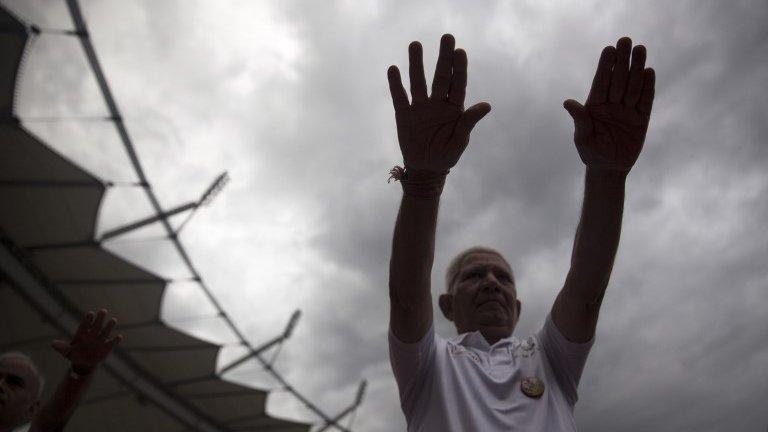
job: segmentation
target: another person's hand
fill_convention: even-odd
[[[70,342],[55,340],[51,343],[53,348],[71,362],[73,371],[81,375],[86,375],[93,371],[110,353],[114,347],[122,341],[122,335],[111,337],[109,336],[117,322],[115,317],[104,323],[107,313],[106,309],[101,309],[95,314],[89,311],[85,316],[75,334]]]
[[[603,49],[589,95],[584,106],[571,99],[564,101],[564,107],[574,119],[575,125],[574,140],[581,159],[589,168],[615,171],[628,172],[637,160],[644,142],[649,122],[654,97],[655,73],[652,68],[645,68],[646,50],[643,45],[636,45],[633,51],[631,38],[625,37],[618,40],[616,47],[608,46]]]
[[[468,144],[470,133],[477,122],[491,110],[489,103],[481,102],[464,111],[465,90],[467,82],[467,56],[465,51],[461,49],[454,50],[455,42],[452,35],[446,33],[441,39],[441,45],[433,82],[431,95],[427,95],[422,56],[422,48],[420,42],[412,42],[409,47],[409,68],[411,95],[411,103],[403,86],[398,68],[392,65],[388,70],[388,79],[395,110],[398,138],[406,170],[428,171],[438,173],[445,173],[456,164]]]

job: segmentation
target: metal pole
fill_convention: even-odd
[[[124,124],[116,102],[110,90],[90,39],[88,31],[77,0],[66,0],[67,5],[86,56],[94,74],[116,128],[138,177],[142,184],[149,184],[130,137]],[[255,350],[225,311],[200,276],[172,228],[167,218],[161,217],[160,221],[163,225],[177,251],[195,280],[197,281],[208,299],[221,315],[226,324],[244,346],[253,351]],[[269,373],[308,408],[324,420],[342,431],[350,432],[328,416],[292,387],[259,356],[254,356]],[[157,213],[162,215],[163,211],[158,200],[150,186],[143,188],[150,202]]]

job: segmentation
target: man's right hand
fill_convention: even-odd
[[[113,348],[123,340],[123,335],[111,337],[111,333],[118,320],[112,318],[105,323],[107,312],[104,308],[95,313],[90,310],[84,317],[71,341],[54,340],[51,345],[54,349],[71,362],[73,371],[81,375],[89,374],[110,354]]]
[[[477,122],[492,109],[488,103],[482,102],[464,110],[465,91],[467,82],[467,53],[461,49],[454,50],[455,42],[452,35],[444,34],[442,40],[430,97],[427,92],[422,57],[422,48],[420,42],[412,42],[409,47],[409,68],[411,95],[410,104],[397,66],[390,66],[388,73],[389,86],[395,110],[398,138],[406,169],[444,173],[455,165],[468,144],[470,133]]]

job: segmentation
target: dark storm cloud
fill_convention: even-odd
[[[371,383],[356,422],[356,430],[395,431],[404,426],[386,353],[388,260],[401,186],[385,183],[389,167],[401,163],[385,73],[391,63],[407,71],[407,44],[420,39],[430,82],[440,35],[451,31],[469,56],[468,105],[487,100],[494,109],[476,128],[468,151],[450,174],[441,209],[432,293],[442,291],[444,266],[457,251],[474,244],[489,244],[504,252],[514,266],[524,306],[518,336],[538,329],[566,275],[581,200],[583,168],[572,142],[572,121],[561,105],[565,99],[585,100],[601,49],[625,35],[648,48],[648,65],[657,71],[656,100],[644,151],[629,178],[622,240],[593,349],[582,382],[576,420],[583,431],[676,431],[765,430],[768,420],[761,407],[768,394],[768,360],[762,311],[768,303],[768,231],[766,124],[763,83],[768,81],[768,5],[759,1],[556,4],[491,2],[368,2],[274,2],[267,6],[173,2],[83,3],[117,94],[132,120],[139,148],[163,201],[171,205],[192,197],[223,169],[229,169],[234,181],[211,208],[200,213],[184,235],[205,278],[255,343],[278,333],[295,307],[305,311],[301,323],[280,356],[279,369],[330,412],[349,405],[361,376]],[[30,109],[40,109],[56,82],[75,90],[49,106],[57,112],[82,97],[88,109],[100,106],[75,69],[26,77],[48,85],[27,87]],[[209,311],[192,297],[179,296],[165,307],[165,316],[184,317]],[[314,419],[285,396],[273,396],[269,411]],[[73,139],[66,149],[90,166],[106,165]],[[225,333],[204,322],[183,324],[189,330],[231,341]],[[271,384],[247,367],[235,375],[251,383]],[[105,223],[119,221],[121,200],[114,200]],[[449,322],[438,316],[438,331],[447,336],[454,334]],[[157,268],[172,268],[159,253]],[[56,22],[60,12],[38,13]],[[111,177],[120,171],[101,167]],[[51,46],[46,53],[62,56]]]

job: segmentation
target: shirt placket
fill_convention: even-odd
[[[496,346],[492,348],[488,353],[488,357],[489,367],[490,372],[496,375],[506,370],[509,364],[510,360],[510,351],[507,345],[501,346]]]

